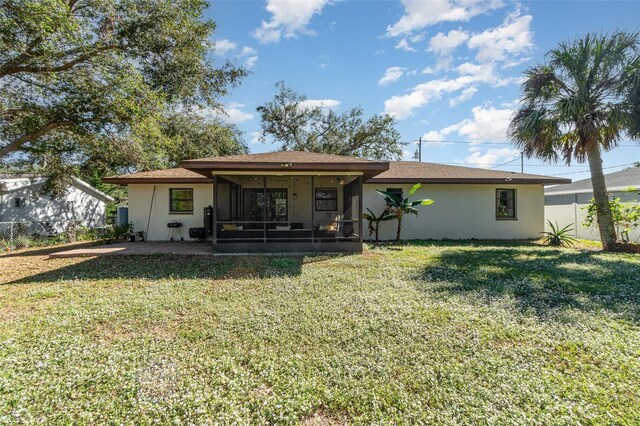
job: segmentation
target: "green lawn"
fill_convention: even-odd
[[[537,247],[531,244],[429,242],[370,248],[361,255],[302,257],[135,257],[49,260],[42,256],[0,257],[0,423],[221,423],[335,424],[352,423],[566,424],[571,423],[640,424],[640,256]]]

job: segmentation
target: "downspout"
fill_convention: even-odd
[[[144,242],[148,241],[148,237],[149,235],[148,233],[152,211],[153,204],[156,190],[156,185],[154,185],[152,195],[149,212],[147,224],[146,228]]]

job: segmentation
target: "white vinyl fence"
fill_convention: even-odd
[[[43,246],[55,244],[59,244],[76,241],[87,233],[87,229],[81,226],[78,221],[36,222],[22,221],[20,222],[0,222],[0,253],[5,252],[10,252],[35,246]]]
[[[557,205],[545,206],[545,230],[550,231],[547,221],[549,220],[554,224],[557,222],[560,227],[571,225],[574,229],[572,233],[574,237],[584,239],[598,241],[600,240],[599,232],[596,225],[586,228],[582,225],[587,213],[587,204],[578,204],[574,203],[569,205]],[[629,241],[640,242],[640,229],[636,229],[629,233]],[[620,234],[618,231],[618,238],[620,238]]]

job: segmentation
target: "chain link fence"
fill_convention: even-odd
[[[31,247],[44,247],[48,246],[87,240],[92,240],[97,238],[101,235],[102,229],[90,229],[84,226],[78,221],[35,222],[24,221],[20,222],[0,222],[0,253],[25,249]]]

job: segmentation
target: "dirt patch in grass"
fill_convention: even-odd
[[[301,424],[305,426],[345,426],[349,424],[348,417],[344,413],[340,414],[336,413],[332,413],[324,409],[318,409],[305,418],[303,420]]]

